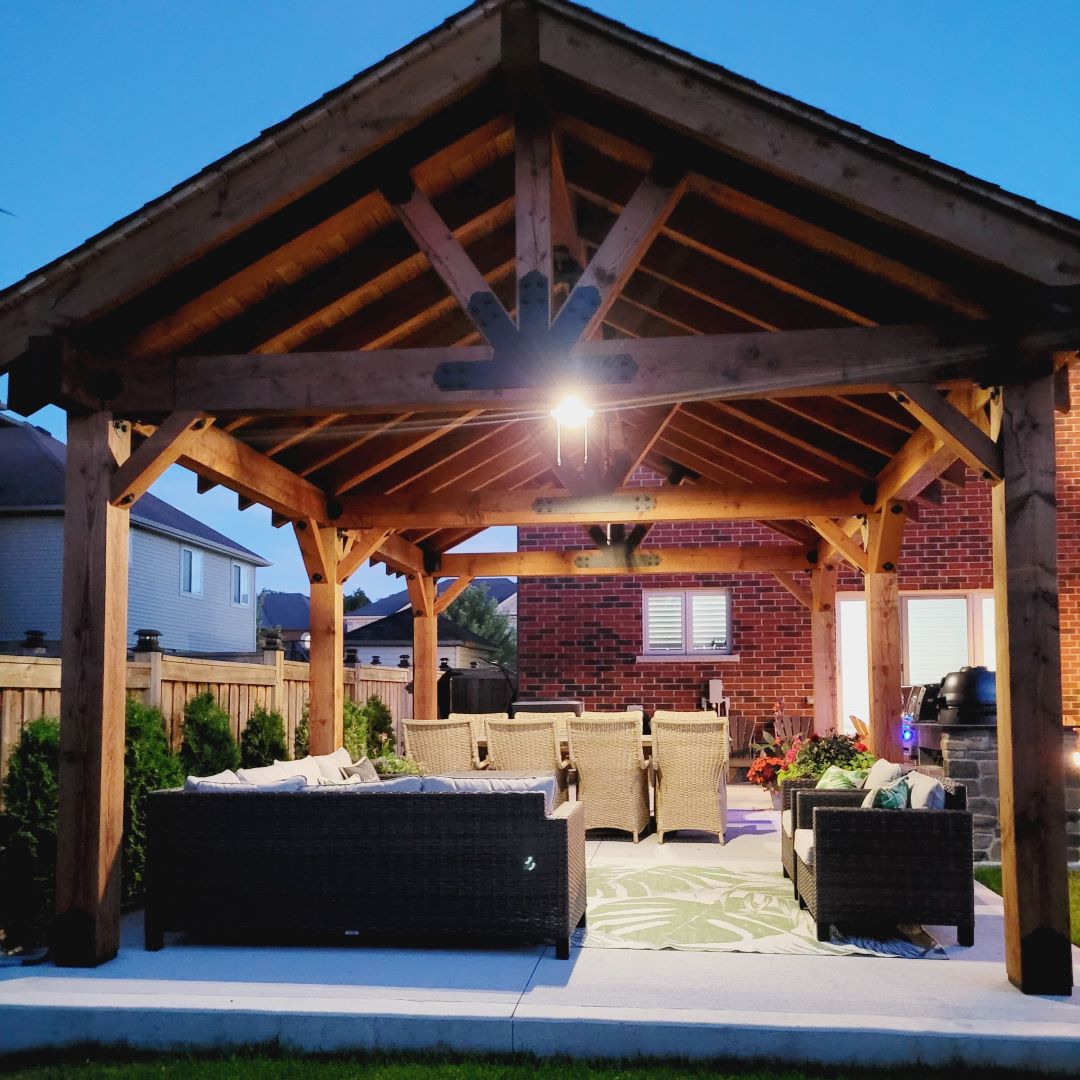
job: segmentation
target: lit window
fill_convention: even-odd
[[[644,651],[646,655],[679,655],[728,653],[731,646],[730,623],[730,592],[722,589],[699,590],[644,590],[643,623]]]
[[[203,592],[203,552],[182,546],[181,551],[180,574],[180,592],[186,595],[201,596]]]
[[[243,606],[250,606],[250,571],[248,567],[238,563],[233,563],[231,574],[232,601],[234,605]]]

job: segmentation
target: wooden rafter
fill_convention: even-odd
[[[459,596],[467,589],[473,580],[470,575],[464,574],[459,576],[438,595],[433,603],[434,614],[439,615],[443,614],[453,602]]]
[[[111,501],[114,506],[128,507],[138,500],[166,470],[184,454],[186,449],[199,439],[204,429],[213,423],[213,417],[197,412],[178,412],[168,415],[148,438],[125,460],[112,478]]]
[[[336,573],[339,542],[336,534],[331,530],[320,529],[318,522],[313,519],[306,518],[293,522],[293,528],[310,583],[324,583],[332,580],[337,581]]]
[[[771,569],[771,573],[778,583],[804,607],[812,610],[813,604],[811,590],[798,582],[790,571],[778,569]]]
[[[869,566],[869,557],[866,551],[835,521],[829,518],[815,516],[807,519],[814,530],[834,548],[849,563],[856,569],[865,573]]]
[[[387,541],[391,533],[388,529],[355,530],[349,534],[350,544],[337,563],[337,583],[342,584]]]

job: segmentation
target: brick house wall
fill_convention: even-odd
[[[710,678],[721,677],[733,712],[767,720],[778,700],[790,714],[807,714],[812,685],[809,618],[804,608],[768,574],[717,574],[527,579],[520,581],[518,599],[520,692],[522,696],[582,697],[589,708],[614,709],[638,702],[647,708],[698,708]],[[899,573],[902,590],[972,590],[993,588],[990,486],[970,472],[963,488],[945,486],[941,505],[919,505],[919,519],[906,527]],[[731,588],[733,656],[700,662],[643,661],[642,590],[646,588]],[[1064,710],[1066,723],[1080,724],[1080,370],[1069,373],[1077,412],[1058,415],[1059,559]],[[735,544],[783,544],[791,542],[756,523],[657,525],[648,536],[648,547]],[[591,543],[580,526],[519,528],[518,545],[521,550],[591,548]],[[851,570],[841,574],[840,589],[862,590],[862,576]],[[657,483],[657,478],[640,473],[637,483]]]

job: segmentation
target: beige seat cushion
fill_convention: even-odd
[[[811,868],[814,864],[814,834],[812,829],[796,829],[794,836],[794,850],[803,863]]]
[[[782,810],[781,819],[781,823],[783,831],[788,837],[792,836],[793,828],[793,813],[791,809]]]

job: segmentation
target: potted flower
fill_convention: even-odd
[[[778,775],[778,782],[798,778],[819,779],[829,767],[835,765],[847,770],[867,770],[873,765],[875,758],[864,743],[857,738],[828,731],[825,735],[812,734],[795,739],[785,754],[783,766]]]
[[[769,793],[774,808],[778,809],[780,797],[778,776],[785,764],[784,758],[774,753],[765,752],[760,754],[754,759],[747,772],[747,778],[748,782],[761,786]]]

